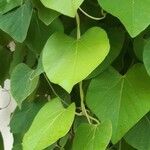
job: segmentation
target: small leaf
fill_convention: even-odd
[[[3,15],[0,15],[0,29],[7,33],[8,34],[17,41],[19,42],[23,42],[25,40],[27,33],[31,18],[32,14],[32,9],[31,2],[28,0],[22,5],[22,6],[15,10],[11,12],[7,13]]]
[[[111,138],[112,131],[111,122],[109,121],[107,121],[99,125],[82,124],[78,127],[76,132],[73,144],[73,150],[78,150],[82,148],[82,150],[105,150],[107,146],[108,145]]]
[[[15,99],[19,106],[20,106],[23,101],[34,91],[38,83],[38,77],[37,77],[33,79],[31,79],[31,76],[33,72],[33,70],[31,69],[26,65],[22,63],[18,65],[17,65],[13,71],[11,75],[11,93],[14,99]]]
[[[144,0],[143,1],[139,0],[128,0],[130,1],[125,0],[119,1],[121,0],[113,0],[112,4],[110,0],[98,0],[99,4],[101,5],[103,9],[120,19],[120,20],[124,25],[131,36],[132,37],[134,37],[141,33],[143,30],[147,28],[150,23],[150,8],[149,10],[150,1]],[[140,11],[140,16],[139,14]]]
[[[107,55],[109,51],[109,41],[105,32],[105,31],[100,28],[96,27],[94,27],[90,29],[78,40],[77,40],[62,33],[54,33],[49,39],[46,44],[44,48],[43,55],[43,66],[46,73],[50,81],[54,83],[58,84],[63,87],[66,91],[71,92],[73,86],[85,78],[103,61]]]
[[[75,17],[77,10],[81,4],[82,4],[84,0],[56,0],[58,1],[54,0],[41,0],[41,1],[45,7],[55,10],[63,14],[71,17]]]
[[[117,143],[125,134],[130,129],[150,110],[150,99],[149,101],[150,93],[150,79],[143,65],[139,64],[138,64],[134,66],[127,72],[127,74],[123,76],[118,73],[118,72],[111,68],[106,71],[100,75],[98,77],[93,79],[88,90],[87,95],[87,101],[86,101],[88,106],[99,119],[103,121],[103,120],[110,119],[112,122],[113,132],[112,137],[112,141],[113,143]]]
[[[75,111],[75,105],[73,104],[71,104],[66,110],[61,103],[61,100],[57,98],[56,98],[46,104],[42,108],[37,115],[34,120],[30,128],[26,134],[25,135],[23,141],[23,149],[26,150],[32,149],[33,150],[42,150],[50,145],[54,143],[60,138],[66,135],[68,131],[69,131],[74,119]]]

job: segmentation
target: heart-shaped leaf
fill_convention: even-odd
[[[82,4],[84,0],[41,0],[41,1],[45,7],[55,10],[63,14],[71,17],[75,17],[77,10],[81,4]]]
[[[94,27],[90,29],[78,40],[77,40],[62,33],[56,33],[51,36],[47,42],[47,43],[44,48],[43,55],[43,66],[46,73],[50,81],[54,83],[58,84],[63,87],[66,91],[71,92],[72,87],[77,83],[81,81],[89,75],[104,59],[107,55],[109,51],[109,41],[105,32],[105,31],[100,28],[96,27]]]
[[[144,30],[150,23],[150,11],[149,7],[150,5],[150,1],[148,0],[127,0],[112,0],[114,1],[108,0],[98,0],[99,4],[103,7],[103,9],[115,16],[119,18],[120,20],[124,25],[131,36],[134,37],[136,36]]]
[[[26,134],[25,135],[23,141],[23,149],[26,150],[32,149],[33,150],[42,150],[44,149],[55,142],[60,138],[64,136],[69,131],[74,119],[75,111],[75,105],[73,104],[71,104],[66,110],[61,103],[61,100],[57,98],[54,99],[46,104],[42,108],[37,115],[34,120],[30,128]]]
[[[20,63],[22,64],[17,65],[13,71],[11,75],[11,93],[14,99],[15,99],[19,106],[20,106],[23,101],[24,100],[34,91],[38,83],[38,79],[39,79],[38,77],[32,78],[31,78],[34,71],[35,70],[30,69],[27,65]]]
[[[131,128],[150,110],[150,99],[149,101],[150,93],[150,79],[143,65],[139,64],[137,64],[130,69],[126,75],[122,76],[116,71],[115,70],[111,68],[96,78],[92,80],[92,81],[88,90],[87,95],[87,104],[89,107],[96,115],[100,120],[104,120],[109,119],[112,121],[113,132],[112,137],[112,141],[113,143],[117,143],[124,135],[127,131]]]
[[[85,123],[80,125],[77,129],[74,140],[73,145],[73,149],[71,150],[79,150],[82,146],[82,150],[105,150],[107,146],[108,145],[111,138],[112,130],[111,122],[109,121],[105,121],[105,122],[99,125],[95,125],[85,124]]]

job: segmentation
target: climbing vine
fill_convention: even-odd
[[[5,79],[10,79],[10,90],[7,91],[17,104],[17,109],[13,112],[9,126],[14,139],[13,150],[118,150],[150,150],[150,45],[150,8],[149,10],[150,2],[145,0],[141,1],[111,0],[33,0],[0,0],[0,85],[3,87]],[[8,108],[10,101],[7,106],[0,108],[0,111]],[[3,141],[0,137],[0,148],[3,147]]]

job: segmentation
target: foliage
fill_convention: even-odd
[[[132,0],[130,1],[122,0],[32,0],[0,0],[0,85],[3,86],[5,79],[10,78],[11,82],[11,88],[10,93],[18,105],[11,118],[10,127],[13,134],[14,140],[13,150],[82,150],[150,150],[150,56],[150,8],[149,10],[150,0]],[[0,138],[0,149],[3,145],[2,137]]]

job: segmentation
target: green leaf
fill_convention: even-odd
[[[37,77],[33,79],[31,79],[31,76],[34,70],[31,69],[26,65],[22,63],[18,65],[17,65],[13,71],[11,75],[11,93],[14,99],[15,99],[19,106],[20,106],[23,101],[34,91],[38,83],[38,77]]]
[[[113,132],[112,137],[112,141],[113,143],[117,143],[125,134],[130,129],[150,110],[150,103],[149,99],[150,95],[150,79],[143,65],[139,64],[137,64],[132,67],[127,73],[127,74],[123,76],[118,73],[118,72],[111,68],[106,71],[96,78],[92,80],[92,81],[88,90],[87,95],[87,101],[86,101],[88,106],[96,115],[100,120],[104,120],[109,119],[112,121]]]
[[[20,6],[23,2],[23,0],[1,0],[0,3],[0,14],[3,14],[13,9],[18,6]]]
[[[47,25],[49,25],[61,14],[53,10],[47,8],[43,6],[43,4],[39,1],[41,0],[34,0],[35,7],[38,9],[38,15],[40,20],[42,21]]]
[[[109,0],[98,0],[99,4],[101,5],[103,9],[120,19],[120,20],[124,25],[127,30],[131,36],[132,37],[134,37],[141,33],[143,30],[147,28],[150,23],[150,8],[149,10],[150,1],[148,0],[142,0],[144,1],[138,0],[131,0],[129,1],[125,0],[119,1],[121,0],[113,0],[111,4],[111,1]]]
[[[150,75],[150,40],[145,44],[144,48],[143,57],[143,61],[146,69],[149,75]]]
[[[27,37],[25,41],[26,44],[29,48],[30,49],[37,54],[40,54],[46,42],[50,36],[51,35],[55,32],[58,31],[62,31],[63,33],[63,26],[60,20],[58,19],[54,20],[49,26],[46,26],[42,21],[38,19],[38,17],[36,13],[33,13],[32,19],[31,20],[31,24],[29,28]]]
[[[90,29],[78,40],[77,40],[62,33],[54,33],[49,39],[46,44],[44,48],[43,55],[43,66],[46,73],[50,81],[54,83],[58,84],[63,87],[66,91],[71,92],[73,86],[85,78],[103,61],[107,55],[109,51],[109,41],[105,32],[105,31],[100,28],[96,27],[94,27]]]
[[[150,141],[149,143],[150,135],[150,115],[146,115],[143,119],[141,119],[139,123],[130,130],[125,137],[125,140],[132,146],[139,150],[150,150]]]
[[[18,107],[13,114],[13,115],[10,122],[11,133],[16,134],[22,133],[21,134],[23,135],[29,128],[33,120],[37,113],[40,109],[42,107],[43,103],[26,102],[22,104],[22,108],[21,111]]]
[[[92,78],[98,75],[102,72],[107,69],[120,53],[122,49],[124,40],[125,39],[124,34],[125,33],[121,30],[117,28],[111,28],[107,30],[109,41],[110,39],[110,49],[109,53],[104,61],[89,75],[88,79],[91,78]]]
[[[42,108],[37,115],[34,120],[30,128],[26,134],[25,135],[23,141],[23,149],[26,150],[32,149],[33,150],[42,150],[50,145],[54,143],[60,138],[66,135],[68,131],[69,131],[74,119],[75,111],[75,105],[73,104],[71,104],[66,110],[61,103],[61,100],[57,98],[56,98],[46,104]]]
[[[41,1],[45,7],[52,9],[59,12],[63,14],[71,17],[75,17],[75,16],[77,12],[77,10],[81,4],[82,4],[84,0],[60,0],[54,1],[56,0],[41,0]]]
[[[7,33],[8,34],[17,41],[19,42],[23,42],[25,40],[27,33],[31,18],[32,14],[32,9],[31,2],[28,0],[26,1],[28,2],[25,2],[22,6],[15,10],[11,12],[7,13],[3,15],[0,15],[0,29]]]
[[[82,124],[78,127],[76,132],[73,144],[73,150],[78,150],[82,148],[82,150],[105,150],[107,146],[108,145],[111,138],[112,130],[111,122],[109,121],[107,121],[99,125]]]

